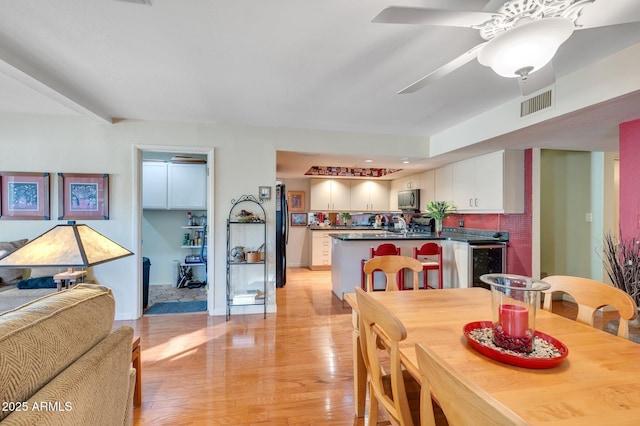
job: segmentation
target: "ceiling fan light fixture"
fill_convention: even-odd
[[[478,61],[483,65],[490,67],[499,75],[506,77],[524,77],[540,69],[550,62],[562,43],[568,39],[573,32],[574,26],[570,20],[562,18],[547,18],[519,25],[492,39],[478,52]]]

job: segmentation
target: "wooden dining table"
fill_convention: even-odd
[[[613,335],[541,309],[537,311],[535,329],[551,336],[563,343],[569,350],[568,356],[554,368],[534,369],[515,366],[482,355],[470,346],[463,332],[465,324],[477,321],[492,321],[490,291],[482,288],[459,288],[452,289],[416,291],[374,292],[370,294],[400,319],[407,330],[407,339],[400,344],[401,361],[413,377],[420,381],[415,349],[416,342],[423,342],[437,351],[442,359],[523,418],[532,425],[560,424],[565,425],[611,425],[640,424],[640,344]],[[355,412],[359,418],[365,415],[366,371],[359,345],[358,310],[355,293],[345,295],[345,299],[353,309],[353,347]]]

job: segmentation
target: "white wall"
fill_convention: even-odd
[[[213,170],[214,189],[210,202],[211,218],[209,282],[212,290],[209,296],[209,313],[223,315],[226,310],[226,275],[225,271],[226,221],[231,201],[244,194],[257,195],[259,185],[276,186],[276,150],[281,149],[354,154],[373,149],[397,155],[399,147],[407,147],[407,151],[426,150],[426,139],[416,138],[315,131],[215,125],[211,124],[130,121],[126,120],[110,125],[97,124],[85,118],[12,114],[0,114],[0,171],[88,173],[108,173],[110,177],[110,221],[88,221],[90,226],[122,245],[135,252],[134,256],[96,266],[93,273],[99,282],[112,288],[116,299],[116,319],[135,319],[141,314],[141,252],[139,242],[142,227],[139,190],[141,150],[162,150],[216,152],[208,166]],[[58,221],[0,221],[0,240],[7,241],[22,238],[34,238],[56,225]],[[264,205],[267,212],[267,254],[269,285],[269,310],[275,310],[274,274],[275,202],[273,198]],[[52,217],[57,218],[57,186],[52,178]]]

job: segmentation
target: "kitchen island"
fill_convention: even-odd
[[[400,247],[402,255],[412,257],[413,247],[418,247],[427,242],[435,242],[442,246],[443,252],[443,288],[463,288],[469,286],[469,245],[486,244],[505,244],[509,238],[508,233],[502,232],[496,235],[495,231],[475,231],[458,232],[446,229],[439,237],[433,233],[413,232],[406,233],[385,231],[372,233],[361,233],[357,232],[329,234],[332,238],[331,250],[332,264],[331,271],[332,290],[335,295],[342,300],[345,294],[354,292],[354,287],[361,285],[361,277],[362,259],[370,259],[370,248],[388,242]],[[435,276],[429,277],[429,281],[435,280]],[[411,274],[406,274],[408,280]]]

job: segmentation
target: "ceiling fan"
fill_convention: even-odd
[[[500,76],[518,78],[522,94],[526,96],[556,82],[551,60],[558,49],[571,35],[572,31],[638,21],[638,6],[631,5],[636,1],[614,0],[509,0],[489,0],[483,11],[466,11],[392,6],[385,9],[372,19],[373,23],[416,24],[476,28],[484,41],[449,62],[401,90],[399,94],[413,93],[477,58],[481,64],[490,67]],[[633,9],[631,14],[618,10],[619,13],[612,13],[611,8],[615,9],[614,3]]]

